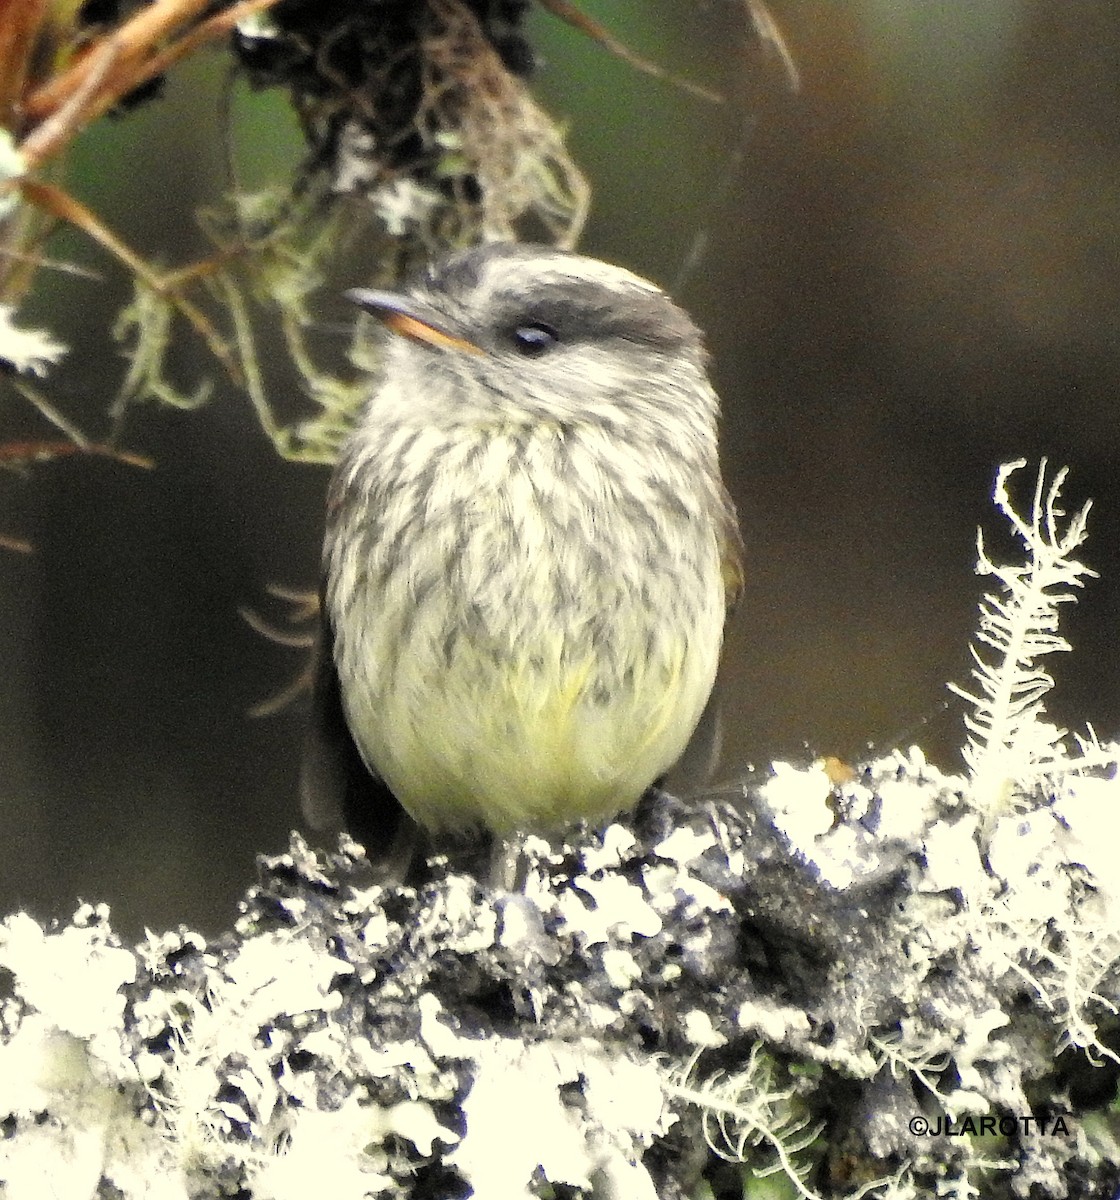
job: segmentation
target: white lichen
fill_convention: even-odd
[[[805,1181],[816,1160],[805,1153],[817,1142],[824,1125],[813,1121],[794,1086],[776,1086],[777,1065],[761,1043],[755,1043],[742,1069],[734,1072],[718,1070],[703,1078],[697,1069],[701,1051],[696,1052],[668,1082],[668,1091],[678,1099],[696,1107],[701,1114],[705,1140],[714,1153],[730,1162],[749,1164],[754,1174],[762,1178],[781,1171],[802,1200],[822,1200]]]
[[[19,373],[43,376],[67,353],[68,347],[46,330],[19,327],[14,323],[15,309],[12,305],[0,303],[0,359]],[[3,170],[0,165],[0,177]]]
[[[1068,471],[1064,467],[1047,483],[1045,458],[1039,468],[1029,518],[1019,514],[1008,492],[1008,479],[1027,462],[1023,458],[999,467],[993,498],[1027,553],[1024,561],[998,565],[987,555],[982,530],[978,531],[977,574],[995,577],[1001,591],[986,593],[980,605],[980,626],[976,639],[992,653],[972,647],[974,692],[952,683],[950,688],[973,706],[964,718],[969,736],[963,753],[972,777],[972,797],[989,833],[999,816],[1015,807],[1017,794],[1047,772],[1073,766],[1064,741],[1066,732],[1046,720],[1043,699],[1055,683],[1041,660],[1051,653],[1070,650],[1070,643],[1058,632],[1061,606],[1076,600],[1074,591],[1097,573],[1074,556],[1085,539],[1090,501],[1069,518],[1058,503]]]

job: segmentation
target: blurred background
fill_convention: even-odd
[[[916,742],[943,769],[960,768],[961,708],[944,684],[966,681],[981,580],[974,575],[976,525],[984,523],[998,558],[1015,554],[989,501],[997,464],[1024,455],[1020,494],[1026,503],[1039,456],[1069,467],[1068,509],[1095,498],[1085,558],[1102,576],[1064,616],[1074,651],[1051,664],[1059,684],[1047,703],[1054,720],[1110,736],[1120,731],[1120,424],[1120,14],[1109,0],[980,0],[961,6],[902,0],[774,0],[771,6],[801,73],[801,92],[791,93],[779,62],[754,44],[739,0],[580,0],[640,54],[729,94],[719,107],[638,72],[540,10],[527,23],[538,60],[534,93],[569,129],[569,147],[595,189],[582,250],[624,264],[669,286],[707,332],[724,409],[725,466],[748,544],[748,590],[730,633],[726,776],[781,758],[837,754],[851,761]],[[212,401],[195,413],[148,407],[132,416],[125,442],[157,461],[151,472],[108,460],[70,459],[0,478],[0,531],[33,543],[32,556],[0,551],[0,911],[68,916],[79,899],[109,902],[123,934],[184,923],[211,933],[229,925],[259,852],[279,852],[299,818],[296,788],[303,704],[262,720],[247,711],[291,681],[303,658],[260,639],[237,609],[271,612],[266,585],[315,586],[326,469],[280,462],[241,396],[219,379]],[[86,131],[69,160],[67,185],[145,255],[172,264],[206,252],[191,215],[224,181],[223,55],[215,52],[172,74],[159,101]],[[97,268],[99,281],[41,275],[20,319],[47,325],[73,347],[46,390],[92,425],[115,391],[123,365],[108,330],[131,289],[125,274],[75,233],[59,233],[50,253]],[[287,176],[302,147],[283,95],[236,89],[237,152],[254,185]],[[173,350],[173,374],[186,387],[218,372],[187,334]],[[343,301],[329,299],[321,316],[327,329],[353,320]],[[31,428],[31,417],[7,411],[12,429]],[[361,283],[340,265],[339,287]]]

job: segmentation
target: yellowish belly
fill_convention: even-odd
[[[708,631],[658,647],[647,662],[639,654],[629,668],[607,685],[595,660],[567,667],[551,656],[500,662],[463,649],[446,669],[434,672],[426,654],[398,666],[395,686],[349,714],[363,752],[417,822],[434,831],[462,832],[481,827],[497,833],[550,829],[580,820],[601,821],[631,806],[644,790],[682,755],[710,693],[719,653],[721,614],[711,614]]]

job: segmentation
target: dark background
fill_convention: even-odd
[[[1109,0],[925,5],[881,0],[773,2],[802,75],[802,92],[792,96],[777,64],[752,49],[738,2],[583,3],[643,54],[728,91],[732,101],[718,109],[637,73],[541,12],[530,23],[542,60],[535,87],[547,108],[571,122],[570,144],[596,191],[583,249],[670,284],[707,333],[725,409],[725,462],[748,544],[748,590],[729,639],[728,774],[781,757],[835,753],[850,759],[917,741],[940,767],[960,767],[961,704],[943,710],[946,680],[966,681],[980,582],[973,574],[975,525],[984,522],[1000,555],[1011,555],[988,499],[998,463],[1026,455],[1025,498],[1039,455],[1070,466],[1069,507],[1095,497],[1085,558],[1102,573],[1064,624],[1075,651],[1052,664],[1059,681],[1048,708],[1059,722],[1112,735],[1120,724],[1118,431],[1120,272],[1120,18]],[[33,542],[33,557],[0,551],[0,913],[25,905],[38,917],[71,913],[78,898],[108,901],[123,932],[187,923],[214,932],[229,923],[259,851],[280,850],[298,817],[295,789],[302,710],[253,721],[245,711],[292,679],[301,658],[262,641],[237,614],[242,604],[267,610],[266,584],[313,585],[326,470],[279,462],[242,398],[219,384],[213,401],[193,414],[149,407],[132,418],[127,444],[158,460],[152,473],[104,460],[71,460],[0,480],[0,531]],[[220,55],[174,75],[161,102],[89,131],[71,161],[68,185],[146,255],[176,263],[205,251],[189,215],[221,186]],[[52,398],[94,428],[124,369],[107,330],[130,288],[122,273],[74,234],[59,235],[51,253],[99,267],[99,283],[43,275],[22,320],[40,319],[72,344],[72,354],[45,385]],[[239,92],[238,156],[256,183],[282,173],[300,148],[282,99]],[[175,376],[188,385],[214,370],[187,335],[174,353]],[[4,437],[43,429],[6,396]],[[698,237],[708,251],[685,280],[677,275]],[[324,324],[352,319],[340,300],[326,298]]]

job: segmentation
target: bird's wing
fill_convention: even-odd
[[[683,796],[699,791],[711,781],[718,767],[722,748],[722,717],[725,670],[721,663],[714,683],[712,692],[682,756],[661,781],[668,790]],[[744,547],[734,503],[725,487],[721,484],[717,531],[725,593],[726,613],[728,619],[738,602],[744,587]]]
[[[721,482],[721,504],[718,516],[718,535],[726,602],[726,611],[729,616],[736,606],[744,588],[744,565],[745,549],[734,502]]]
[[[345,830],[365,847],[372,862],[388,862],[388,869],[396,874],[400,855],[411,856],[413,823],[383,780],[366,764],[352,736],[344,713],[339,680],[333,656],[334,633],[323,605],[308,721],[300,783],[302,808],[306,822],[317,831],[338,832]]]

